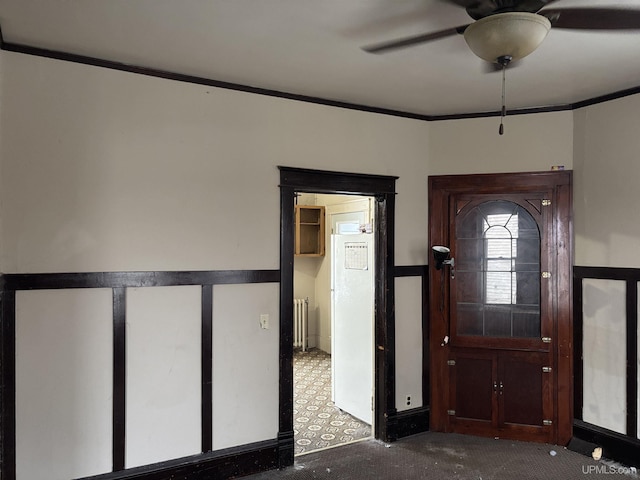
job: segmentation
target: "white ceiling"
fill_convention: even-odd
[[[0,24],[5,42],[67,52],[146,67],[290,93],[426,115],[466,114],[500,109],[501,74],[484,72],[482,61],[471,53],[461,35],[380,55],[363,52],[362,46],[409,35],[434,31],[471,22],[464,9],[441,0],[0,0]],[[545,107],[569,104],[640,85],[640,31],[609,33],[553,29],[539,49],[507,72],[507,103],[509,108]],[[640,8],[640,0],[560,0],[552,7],[619,6]]]

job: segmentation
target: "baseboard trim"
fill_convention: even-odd
[[[82,478],[81,480],[192,480],[229,479],[278,468],[278,439],[273,439],[187,457],[171,460],[150,465]]]
[[[573,432],[574,438],[602,447],[603,451],[603,457],[609,459],[616,461],[628,466],[640,467],[640,440],[576,419],[574,419]]]
[[[291,431],[279,432],[277,441],[278,443],[278,462],[277,464],[278,468],[284,468],[294,464],[294,456],[295,452],[294,439],[294,432],[292,429]]]
[[[426,406],[398,412],[396,415],[396,438],[400,438],[428,431],[429,429],[430,407]]]

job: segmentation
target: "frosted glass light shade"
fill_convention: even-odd
[[[490,62],[496,62],[500,56],[511,56],[513,60],[521,59],[536,50],[545,38],[551,27],[551,23],[546,17],[534,13],[522,12],[509,12],[492,15],[478,20],[467,27],[464,33],[464,37],[471,50],[479,57]]]

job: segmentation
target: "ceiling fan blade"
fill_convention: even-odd
[[[521,11],[535,13],[550,4],[560,0],[519,0],[515,9],[512,11]]]
[[[440,0],[445,3],[454,4],[461,7],[466,9],[467,8],[476,5],[481,2],[477,0]]]
[[[370,53],[383,53],[389,51],[408,47],[458,34],[462,34],[469,25],[464,25],[439,31],[412,36],[362,47],[363,50]]]
[[[613,8],[568,8],[564,9],[544,9],[538,13],[550,19],[553,28],[579,29],[590,30],[625,30],[640,29],[640,10],[635,9]]]
[[[465,8],[469,16],[476,20],[498,13],[513,12],[525,12],[536,13],[544,7],[559,0],[441,0],[441,1],[452,4]]]

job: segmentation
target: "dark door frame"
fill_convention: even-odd
[[[335,172],[279,166],[280,174],[280,216],[281,226],[280,249],[280,275],[279,384],[279,413],[278,456],[280,468],[294,463],[293,402],[293,305],[294,215],[295,193],[300,192],[332,194],[349,194],[375,197],[375,287],[374,300],[375,306],[374,347],[375,351],[374,402],[374,437],[386,441],[394,440],[395,430],[391,424],[396,419],[395,396],[395,330],[394,301],[394,233],[395,181],[399,177]]]
[[[553,421],[554,443],[566,445],[572,437],[573,409],[573,325],[572,282],[573,247],[572,198],[572,171],[549,171],[545,172],[429,176],[429,245],[446,245],[450,244],[448,220],[451,196],[461,194],[499,194],[537,192],[551,192],[547,205],[552,209],[552,225],[555,254],[550,263],[551,275],[552,334],[550,347],[553,352],[555,376],[553,384],[555,409]],[[448,334],[449,306],[448,301],[441,305],[441,295],[444,288],[444,299],[449,297],[449,279],[435,273],[435,268],[429,268],[430,305],[430,380],[431,402],[430,429],[436,431],[448,431],[449,388],[448,355],[451,346],[443,344],[442,339]]]

